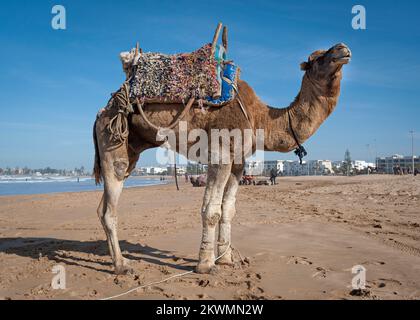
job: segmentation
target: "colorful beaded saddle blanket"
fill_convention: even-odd
[[[240,70],[233,62],[226,60],[226,53],[223,46],[217,45],[213,54],[211,48],[211,43],[206,45],[191,53],[186,53],[171,55],[150,52],[146,53],[140,53],[133,62],[133,71],[129,81],[130,93],[130,100],[138,99],[142,103],[184,103],[193,97],[198,104],[202,105],[221,106],[233,100],[235,96],[235,90],[239,76]]]

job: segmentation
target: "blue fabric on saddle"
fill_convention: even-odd
[[[210,97],[207,98],[207,101],[212,104],[217,105],[224,104],[231,101],[235,98],[235,91],[232,85],[236,85],[239,74],[239,68],[235,64],[231,63],[227,63],[224,67],[223,74],[223,78],[221,79],[222,83],[222,89],[221,96],[217,99]],[[226,79],[230,80],[230,84]]]
[[[215,106],[225,104],[229,102],[235,98],[235,90],[233,86],[237,86],[237,81],[239,77],[240,69],[232,62],[227,62],[226,52],[223,46],[217,44],[215,52],[215,59],[217,62],[217,78],[221,86],[220,97],[215,98],[213,97],[207,97],[207,102],[210,104]]]

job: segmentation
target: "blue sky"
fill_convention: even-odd
[[[420,26],[418,19],[419,1],[207,1],[54,1],[1,1],[0,18],[0,91],[0,167],[15,166],[72,168],[82,165],[90,169],[93,160],[92,125],[98,110],[106,104],[110,93],[116,90],[124,79],[118,55],[139,41],[144,51],[156,51],[168,53],[189,52],[211,41],[216,23],[220,21],[229,26],[229,55],[242,68],[242,78],[252,85],[259,96],[270,105],[281,107],[288,106],[298,92],[302,75],[298,65],[314,50],[329,47],[338,42],[345,42],[353,51],[353,60],[345,69],[340,102],[336,110],[305,145],[311,159],[341,160],[347,147],[355,159],[373,159],[374,155],[411,154],[410,129],[420,132],[420,89]],[[357,31],[351,28],[351,10],[354,4],[363,4],[367,11],[367,30]],[[56,4],[64,5],[67,11],[67,30],[59,31],[51,29],[51,8]],[[139,165],[152,164],[156,155],[154,151],[144,153]],[[268,153],[266,159],[296,159],[293,154]],[[414,142],[418,155],[420,146],[418,133]]]

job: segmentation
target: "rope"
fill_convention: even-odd
[[[295,149],[294,153],[298,156],[300,163],[301,166],[302,164],[302,159],[307,155],[307,151],[305,149],[299,142],[296,135],[292,125],[291,117],[289,108],[287,108],[287,109],[289,124],[290,130],[291,128],[292,135],[298,147]]]
[[[250,123],[249,117],[244,106],[242,102],[242,100],[240,96],[239,91],[237,87],[230,79],[226,77],[222,77],[222,79],[230,85],[231,85],[234,90],[236,93],[238,97],[238,99],[237,99],[241,109],[249,123]]]
[[[131,113],[134,111],[132,106],[130,102],[129,93],[129,87],[126,81],[122,86],[118,92],[116,92],[112,98],[113,100],[113,105],[118,107],[118,113],[110,121],[108,125],[108,129],[111,135],[111,140],[119,144],[120,145],[124,143],[128,137],[129,133],[128,120],[127,118],[129,113]]]
[[[153,124],[146,116],[142,107],[142,102],[141,104],[137,98],[137,104],[140,114],[145,121],[148,126],[157,131],[164,130],[170,130],[174,128],[179,122],[179,121],[185,117],[185,116],[190,110],[195,100],[194,98],[190,98],[190,99],[187,104],[183,111],[179,116],[172,124],[165,128],[159,127]]]
[[[169,277],[159,281],[149,283],[149,284],[139,286],[131,289],[125,292],[110,297],[99,299],[102,300],[109,300],[123,296],[140,289],[163,283],[168,281],[172,279],[182,277],[189,274],[194,273],[194,271],[189,271],[182,273],[173,275]],[[219,256],[214,260],[216,261],[222,258],[228,251],[231,247],[231,243],[229,241],[229,244],[225,251]],[[238,252],[243,263],[242,255],[241,257],[239,250]]]

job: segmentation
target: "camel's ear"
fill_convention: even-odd
[[[308,70],[309,68],[309,63],[305,62],[302,62],[300,65],[301,70],[304,71]]]

